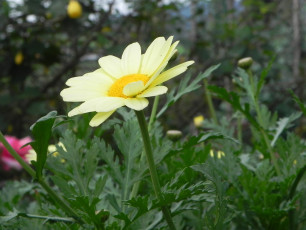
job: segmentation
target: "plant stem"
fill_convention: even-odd
[[[242,148],[242,117],[241,117],[239,112],[237,119],[237,134],[238,140],[240,143],[240,148]]]
[[[156,115],[159,102],[159,96],[156,96],[154,99],[154,101],[151,114],[148,126],[148,130],[151,130],[153,124],[156,118]]]
[[[163,197],[160,186],[156,169],[153,156],[151,144],[149,135],[147,125],[143,111],[135,111],[139,124],[142,135],[143,140],[148,164],[152,182],[155,194],[159,202],[162,203],[163,201]],[[175,230],[176,229],[172,220],[171,213],[168,207],[162,204],[161,208],[164,216],[167,222],[169,227],[171,230]]]
[[[35,179],[36,173],[22,158],[13,148],[7,141],[1,131],[0,132],[0,142],[2,142],[4,146],[10,153],[21,166]]]
[[[289,193],[288,200],[291,200],[294,196],[294,194],[299,183],[303,176],[306,171],[306,164],[298,173],[292,185]],[[290,229],[296,229],[296,225],[294,221],[294,219],[295,209],[291,209],[293,210],[289,210],[288,216],[289,220],[289,223]]]
[[[63,217],[53,216],[45,216],[29,214],[21,214],[20,216],[26,217],[30,218],[43,219],[47,221],[51,221],[64,222],[68,222],[73,223],[76,221],[72,218]]]
[[[37,180],[37,181],[47,192],[52,198],[52,199],[56,201],[66,213],[67,215],[72,216],[75,220],[81,224],[85,223],[79,218],[77,213],[71,208],[67,202],[60,197],[58,195],[44,180],[43,178],[36,178],[36,172],[30,167],[28,163],[23,160],[22,158],[13,148],[7,141],[1,131],[0,132],[0,142],[2,142],[4,146],[9,152],[32,177]]]
[[[154,101],[150,118],[148,126],[148,130],[150,131],[154,122],[156,119],[156,115],[159,102],[159,96],[156,96],[154,99]],[[141,181],[138,181],[134,183],[131,194],[130,193],[130,198],[131,198],[135,197],[138,193]],[[144,157],[145,157],[145,152],[143,151],[140,158],[140,162],[142,162]]]
[[[210,113],[211,116],[215,124],[218,124],[218,122],[216,114],[212,100],[211,95],[208,91],[207,87],[208,85],[208,83],[206,79],[204,79],[204,90],[206,98],[206,102],[207,101]]]

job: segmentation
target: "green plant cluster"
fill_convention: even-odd
[[[194,0],[186,1],[122,0],[126,9],[120,11],[114,1],[78,0],[82,8],[82,15],[77,18],[70,18],[66,12],[69,1],[33,0],[16,1],[12,0],[0,0],[0,110],[5,112],[0,113],[0,128],[8,134],[21,137],[27,134],[28,126],[52,109],[64,114],[65,107],[58,93],[67,79],[73,76],[80,76],[92,69],[97,68],[97,58],[110,54],[117,55],[126,45],[136,41],[145,44],[157,37],[174,35],[175,40],[180,40],[178,60],[196,60],[195,68],[199,72],[216,63],[223,63],[212,80],[214,84],[228,89],[232,71],[236,68],[237,58],[251,56],[256,60],[255,70],[259,72],[274,55],[275,61],[269,76],[263,99],[270,107],[277,110],[284,116],[288,110],[294,111],[289,95],[283,92],[288,88],[292,88],[302,101],[306,98],[303,88],[305,84],[305,54],[306,50],[305,39],[306,31],[303,27],[306,19],[306,7],[305,0],[300,0],[300,6],[297,12],[292,12],[292,1],[250,0]],[[195,94],[190,94],[189,98],[185,98],[179,103],[184,115],[195,116],[206,104]],[[182,116],[175,116],[177,112],[169,109],[168,113],[173,125],[181,129],[189,124],[190,119],[186,119]],[[297,15],[300,22],[297,32],[301,39],[297,43],[293,37],[294,26],[292,22],[293,15]],[[293,75],[293,54],[296,50],[299,54],[298,75]],[[16,58],[20,53],[22,57],[16,63]],[[220,100],[214,100],[215,104],[219,105]],[[306,132],[301,127],[301,133]]]
[[[305,139],[292,132],[297,120],[306,115],[305,105],[292,92],[292,102],[296,102],[301,111],[281,118],[261,102],[260,97],[270,65],[258,77],[253,75],[250,70],[237,69],[233,77],[236,84],[235,90],[230,92],[224,88],[212,85],[208,86],[209,92],[231,105],[232,111],[231,117],[219,116],[217,121],[206,119],[195,135],[186,134],[179,140],[166,136],[166,131],[158,120],[152,123],[150,134],[154,158],[162,190],[163,200],[157,200],[153,192],[146,160],[141,157],[144,147],[139,127],[133,111],[119,110],[120,116],[110,119],[98,128],[93,129],[88,126],[89,115],[66,121],[52,112],[37,121],[32,127],[34,142],[30,144],[37,150],[38,158],[35,164],[36,175],[33,181],[9,181],[0,191],[0,229],[168,229],[159,207],[166,206],[170,208],[173,220],[177,229],[285,229],[305,229],[306,223],[306,144]],[[171,91],[164,106],[159,111],[160,115],[183,95],[199,89],[200,85],[218,66],[214,66],[195,78],[184,78],[179,86]],[[57,145],[58,155],[47,155],[45,149],[51,137],[64,145]],[[52,189],[73,212],[66,207],[40,186],[43,179],[49,183]],[[210,154],[215,151],[224,151],[223,155]],[[44,132],[47,140],[37,134]]]

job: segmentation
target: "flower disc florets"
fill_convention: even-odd
[[[159,37],[153,41],[144,54],[141,53],[141,48],[139,43],[134,43],[127,46],[122,55],[121,59],[111,55],[100,58],[99,61],[100,68],[95,71],[79,77],[70,78],[66,83],[69,87],[61,91],[61,95],[64,101],[71,102],[84,102],[69,112],[68,115],[73,116],[79,114],[91,112],[98,112],[90,122],[90,126],[98,126],[120,107],[125,106],[135,110],[141,110],[148,106],[148,101],[147,97],[151,97],[167,93],[167,87],[160,85],[163,83],[186,71],[187,67],[195,62],[188,61],[162,72],[167,65],[170,59],[175,53],[178,42],[172,43],[173,37],[168,38],[167,40],[163,37]]]
[[[145,84],[149,81],[149,77],[145,75],[141,74],[133,74],[125,76],[124,76],[115,81],[108,91],[108,96],[113,97],[121,97],[126,98],[131,97],[124,94],[123,91],[124,87],[130,83],[140,81],[142,81],[144,85]]]

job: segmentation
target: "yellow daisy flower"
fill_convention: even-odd
[[[150,97],[165,94],[168,90],[166,86],[159,85],[169,80],[186,71],[187,67],[194,63],[194,61],[188,61],[162,72],[175,52],[178,41],[172,44],[173,37],[169,37],[167,40],[163,37],[159,37],[153,41],[144,54],[141,54],[141,48],[138,42],[133,43],[126,47],[122,55],[121,59],[111,55],[100,58],[98,61],[101,68],[79,77],[70,78],[65,84],[70,87],[60,91],[64,101],[71,102],[84,102],[69,112],[67,116],[71,116],[91,112],[97,112],[90,122],[90,126],[97,126],[101,124],[119,108],[125,106],[135,110],[142,110],[149,105],[147,97]]]

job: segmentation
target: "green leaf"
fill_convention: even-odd
[[[305,117],[306,115],[306,105],[297,97],[291,89],[290,92],[292,96],[293,96],[294,100],[299,106]]]
[[[285,129],[286,128],[294,121],[299,118],[302,114],[302,112],[300,112],[292,114],[288,117],[286,117],[281,119],[277,122],[277,126],[275,134],[271,143],[272,148],[273,147],[279,136]]]
[[[4,223],[9,221],[15,218],[16,217],[18,217],[19,213],[15,210],[12,212],[6,213],[8,214],[4,216],[0,216],[0,223]]]
[[[153,203],[149,202],[149,197],[147,196],[137,196],[139,197],[135,197],[130,200],[126,201],[125,203],[133,207],[137,208],[137,213],[134,217],[133,220],[137,219],[140,216],[144,214],[149,211]]]
[[[131,119],[125,122],[124,122],[122,126],[117,125],[115,126],[114,137],[118,147],[124,158],[122,170],[123,181],[120,185],[122,192],[122,200],[128,200],[130,193],[131,189],[135,182],[139,179],[139,174],[135,173],[139,167],[137,162],[143,149],[143,143],[142,145],[140,130],[137,123],[137,119]]]
[[[212,72],[216,70],[220,65],[220,64],[209,67],[204,73],[200,74],[188,84],[190,80],[191,76],[190,75],[185,77],[181,80],[180,84],[177,89],[173,88],[168,94],[167,92],[167,101],[157,115],[157,118],[161,116],[166,110],[168,108],[173,104],[180,98],[185,94],[186,94],[195,90],[201,87],[199,84],[202,80],[210,76]]]
[[[35,151],[37,155],[37,160],[34,164],[36,171],[36,176],[37,178],[41,178],[43,169],[46,161],[48,149],[49,141],[51,136],[52,130],[53,125],[57,117],[57,113],[56,111],[52,111],[45,116],[36,121],[30,128],[31,131],[34,138],[34,140],[31,144],[32,147]]]
[[[106,174],[105,176],[101,177],[103,176],[99,177],[99,178],[96,183],[94,191],[94,197],[99,197],[102,192],[103,189],[107,181],[107,177],[108,178]]]
[[[217,96],[231,104],[233,107],[235,109],[243,113],[250,123],[258,130],[260,130],[260,126],[250,113],[250,107],[248,103],[246,103],[243,105],[241,105],[240,101],[240,97],[237,93],[233,92],[229,92],[225,89],[221,87],[215,86],[208,86],[208,89],[213,92],[217,94]]]
[[[95,198],[91,200],[88,196],[80,196],[72,199],[70,199],[70,203],[74,206],[75,209],[79,210],[80,213],[81,211],[83,216],[86,220],[87,218],[87,223],[93,223],[96,227],[98,229],[103,229],[104,223],[108,218],[110,213],[104,210],[96,210],[96,206],[97,204],[100,200],[99,198]]]
[[[212,139],[226,139],[234,142],[238,144],[239,144],[239,141],[227,135],[223,134],[219,132],[208,132],[210,133],[206,133],[203,135],[201,137],[198,141],[198,143],[199,143]]]

